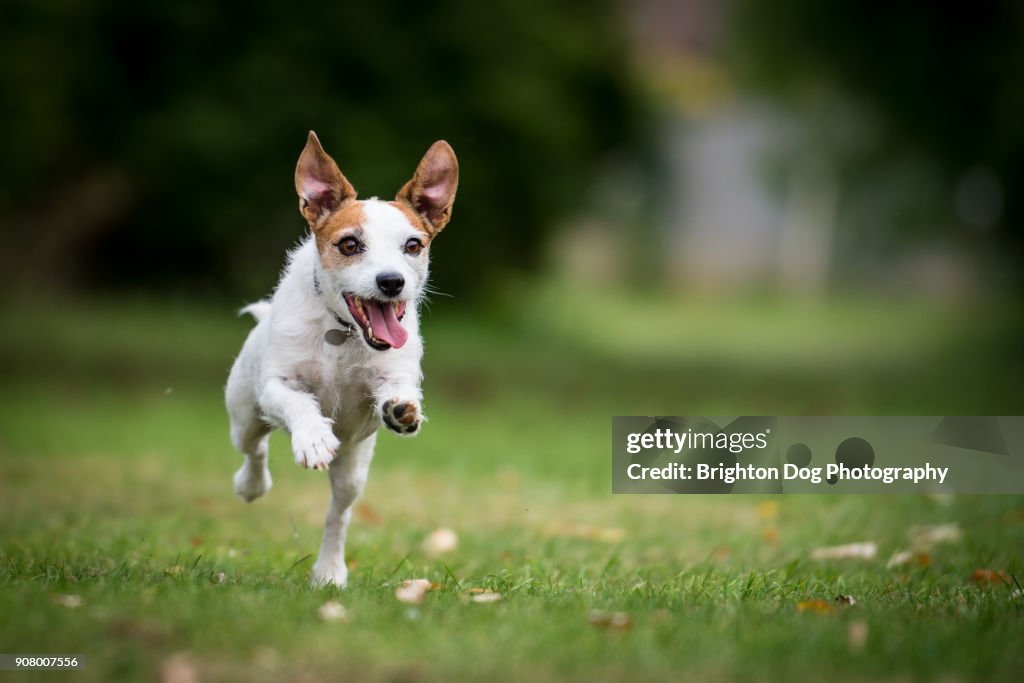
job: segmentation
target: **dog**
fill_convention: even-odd
[[[355,190],[311,130],[294,172],[300,212],[308,223],[309,233],[289,254],[287,264],[272,297],[241,309],[257,319],[230,371],[225,392],[232,445],[246,457],[233,479],[235,493],[243,500],[251,503],[272,488],[268,462],[268,433],[276,428],[288,431],[296,463],[302,467],[327,471],[332,491],[320,551],[312,571],[313,584],[345,586],[349,575],[345,559],[345,541],[353,505],[364,489],[380,425],[402,436],[416,435],[423,421],[421,360],[423,352],[417,307],[427,287],[429,251],[433,240],[449,221],[458,183],[458,163],[453,150],[445,141],[434,142],[394,201],[357,199]]]

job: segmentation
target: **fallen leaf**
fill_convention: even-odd
[[[411,579],[403,581],[402,585],[395,590],[395,597],[401,602],[408,604],[421,604],[424,600],[426,592],[430,590],[432,586],[431,582],[425,579]]]
[[[376,526],[381,523],[381,519],[372,506],[365,502],[360,502],[355,507],[354,514],[357,519],[371,526]]]
[[[892,568],[907,565],[915,565],[923,567],[930,565],[931,561],[930,555],[926,553],[906,550],[897,552],[892,555],[887,564],[887,568]]]
[[[863,649],[866,643],[869,633],[869,629],[865,620],[856,620],[851,622],[848,627],[848,645],[851,651],[859,651]]]
[[[424,540],[421,545],[421,549],[429,555],[436,556],[454,551],[457,547],[458,543],[458,538],[455,532],[449,528],[439,528],[429,534]]]
[[[769,520],[777,519],[779,507],[777,501],[772,500],[762,502],[757,505],[757,515],[760,519]]]
[[[198,673],[194,663],[190,655],[186,652],[179,652],[169,657],[161,664],[160,673],[160,683],[198,683],[199,679]]]
[[[928,548],[939,543],[952,542],[959,542],[962,538],[962,532],[960,527],[956,522],[943,524],[910,527],[907,533],[912,547],[919,548]]]
[[[998,570],[993,570],[978,568],[973,571],[971,575],[970,580],[980,586],[989,585],[997,583],[1011,583],[1009,576],[1004,571]]]
[[[553,525],[546,530],[548,535],[579,538],[609,543],[617,543],[623,541],[626,532],[620,528],[603,528],[590,525],[565,523]]]
[[[810,558],[814,560],[847,559],[873,559],[877,554],[877,545],[872,542],[862,542],[836,546],[826,547],[820,547],[811,551]]]
[[[491,603],[500,601],[504,598],[500,593],[489,591],[478,592],[470,596],[470,600],[475,603]]]
[[[839,594],[835,599],[836,604],[844,606],[852,606],[858,603],[852,595],[845,595]]]
[[[349,617],[348,612],[344,606],[336,600],[329,600],[319,607],[317,611],[317,615],[320,620],[327,622],[338,622],[347,621]]]
[[[594,627],[619,632],[629,630],[632,626],[632,621],[629,615],[623,612],[608,612],[601,610],[593,610],[588,613],[588,620]]]
[[[226,578],[226,574],[222,571],[211,575],[210,579],[211,583],[217,584],[221,584],[225,582]]]
[[[54,597],[55,604],[70,609],[75,609],[84,605],[84,600],[81,596],[73,594],[59,594]]]
[[[817,614],[832,614],[835,610],[834,606],[830,603],[822,599],[812,599],[798,602],[796,606],[799,612],[809,612]]]

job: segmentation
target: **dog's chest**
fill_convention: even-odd
[[[372,386],[376,371],[367,366],[358,349],[346,348],[349,344],[354,344],[356,340],[351,340],[340,346],[327,344],[317,356],[304,365],[301,372],[305,383],[316,396],[324,415],[333,419],[335,423],[335,430],[341,436],[351,438],[363,438],[377,428],[372,393]]]

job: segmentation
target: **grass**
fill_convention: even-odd
[[[653,299],[637,307],[629,297],[544,288],[532,292],[530,309],[471,316],[442,301],[426,321],[428,425],[415,441],[382,436],[370,482],[350,532],[351,588],[310,589],[307,579],[328,494],[323,475],[297,469],[281,434],[271,440],[272,492],[250,507],[233,497],[229,480],[240,459],[230,449],[219,389],[249,323],[216,306],[128,301],[4,307],[0,367],[0,652],[82,653],[89,663],[81,672],[0,673],[0,680],[150,680],[175,656],[208,681],[662,680],[1017,680],[1024,667],[1024,599],[1012,584],[971,582],[978,567],[1024,578],[1024,497],[798,496],[610,496],[610,415],[658,413],[701,414],[1020,414],[1022,367],[1014,319],[1003,309],[963,312],[894,301],[881,308],[862,301],[799,309],[760,301],[716,305]],[[886,568],[891,553],[907,547],[911,526],[958,523],[963,541],[934,546],[920,565]],[[880,549],[876,559],[814,562],[807,555],[815,546],[873,540]],[[442,526],[459,534],[459,548],[437,559],[419,549],[423,537]],[[418,607],[397,602],[393,591],[403,580],[419,576],[438,584]],[[321,622],[316,610],[331,598],[345,604],[349,621]],[[594,610],[628,614],[628,629],[591,623]],[[474,587],[502,593],[498,603],[478,604],[466,599]],[[80,608],[61,606],[63,595],[81,596]],[[832,605],[839,594],[855,596],[855,606]]]

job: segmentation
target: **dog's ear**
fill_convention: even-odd
[[[408,204],[416,211],[425,217],[432,229],[431,236],[441,231],[449,220],[458,184],[458,163],[454,152],[448,143],[442,140],[434,143],[420,162],[413,177],[398,193],[397,199]]]
[[[336,163],[323,149],[314,131],[310,130],[304,150],[299,157],[295,172],[295,187],[300,199],[299,203],[300,211],[311,227],[321,218],[337,209],[343,202],[356,196],[355,190],[340,171]]]

